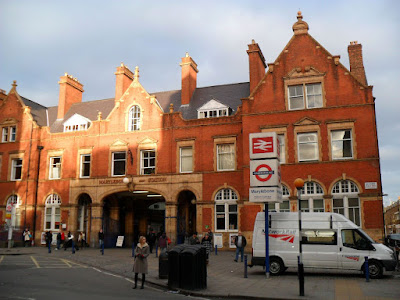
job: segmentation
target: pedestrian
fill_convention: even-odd
[[[47,231],[46,234],[46,244],[48,248],[48,253],[51,253],[51,249],[52,237],[52,233],[49,231]]]
[[[59,250],[60,248],[62,235],[59,229],[59,232],[57,234],[57,245],[56,250]]]
[[[149,245],[150,251],[150,253],[153,253],[153,248],[155,244],[156,240],[156,234],[154,230],[152,229],[154,228],[150,228],[150,230],[148,234],[147,240]]]
[[[81,248],[86,247],[86,236],[85,232],[81,232]]]
[[[200,244],[200,241],[198,237],[197,236],[197,232],[194,232],[192,236],[189,241],[189,244],[192,245]]]
[[[133,270],[135,274],[135,283],[132,289],[136,289],[137,287],[138,273],[142,273],[142,280],[141,289],[145,288],[144,287],[145,280],[145,276],[148,272],[148,263],[147,258],[149,255],[149,246],[146,242],[146,237],[142,236],[139,238],[139,242],[136,248],[136,253],[134,261]]]
[[[63,244],[63,248],[65,244],[65,234],[63,230],[61,233],[61,243]]]
[[[28,228],[25,228],[24,233],[23,231],[24,242],[24,246],[27,247],[28,247],[29,243],[30,245],[31,234]]]
[[[208,265],[209,255],[212,250],[212,245],[211,240],[208,233],[205,233],[205,235],[202,240],[201,243],[206,249],[206,261]]]
[[[72,240],[73,236],[70,231],[68,231],[67,238],[67,239],[64,243],[64,252],[68,247],[72,247]]]
[[[80,232],[78,236],[78,244],[82,245],[81,246],[81,248],[83,248],[85,243],[85,236],[84,232]]]
[[[101,253],[104,246],[104,236],[103,229],[100,229],[99,233],[98,234],[99,243],[100,251]]]
[[[208,227],[208,232],[207,232],[211,241],[212,248],[212,250],[214,245],[213,238],[213,234],[210,227],[209,229]]]
[[[236,262],[238,261],[239,251],[241,255],[241,262],[243,262],[244,250],[245,247],[247,243],[246,238],[243,236],[242,235],[241,231],[239,231],[237,236],[235,236],[235,240],[234,241],[236,248],[236,256],[234,261]]]
[[[159,238],[159,242],[158,240],[160,251],[160,253],[163,253],[167,251],[168,243],[169,238],[167,237],[165,232],[164,231],[160,237]]]

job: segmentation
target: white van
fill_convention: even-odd
[[[334,213],[302,213],[302,248],[304,268],[333,269],[342,269],[364,271],[365,256],[368,256],[370,278],[381,278],[384,270],[391,271],[395,270],[396,262],[393,251],[384,245],[374,241],[360,228],[342,215]],[[273,213],[269,213],[269,237],[270,275],[282,274],[288,267],[297,267],[299,251],[298,212],[282,213]],[[257,265],[265,266],[265,212],[259,212],[254,225],[252,248],[252,257],[250,266]]]

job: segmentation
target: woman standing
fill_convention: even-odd
[[[136,253],[133,267],[133,271],[135,274],[135,284],[133,288],[134,290],[137,287],[138,273],[142,273],[142,282],[141,289],[143,289],[144,288],[145,276],[148,272],[148,267],[147,256],[148,258],[150,252],[149,250],[149,246],[146,242],[146,238],[142,235],[139,239],[139,242],[136,248]]]

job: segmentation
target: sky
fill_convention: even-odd
[[[309,33],[332,54],[341,56],[340,62],[349,68],[347,47],[352,40],[362,44],[364,61],[368,84],[374,86],[373,93],[375,97],[383,189],[385,205],[400,198],[400,101],[396,86],[400,83],[400,60],[399,56],[400,40],[400,1],[371,0],[301,1],[240,1],[236,0],[218,1],[158,1],[122,1],[88,0],[84,1],[0,0],[0,88],[9,92],[13,80],[17,81],[19,94],[45,106],[58,106],[59,78],[66,72],[77,78],[84,85],[83,102],[114,97],[116,68],[122,62],[132,70],[139,65],[141,83],[149,93],[180,89],[181,81],[180,61],[187,51],[198,65],[197,87],[249,81],[247,47],[253,39],[260,45],[267,62],[273,62],[293,35],[292,26],[296,21],[296,14],[299,9],[309,26]]]

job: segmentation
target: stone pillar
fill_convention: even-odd
[[[78,207],[79,209],[78,205],[71,205],[69,209],[68,222],[68,231],[70,231],[74,236],[75,239],[78,235],[77,234],[77,229]]]
[[[132,210],[125,212],[125,244],[129,246],[133,243],[133,238],[134,220],[134,214],[133,210]]]
[[[177,230],[177,204],[175,203],[166,203],[165,216],[165,230],[167,235],[171,240],[173,244],[176,244]]]
[[[102,222],[103,208],[101,204],[92,204],[91,211],[91,218],[90,239],[90,246],[93,247],[98,247],[99,243],[98,238],[98,233],[99,231],[102,227]]]

